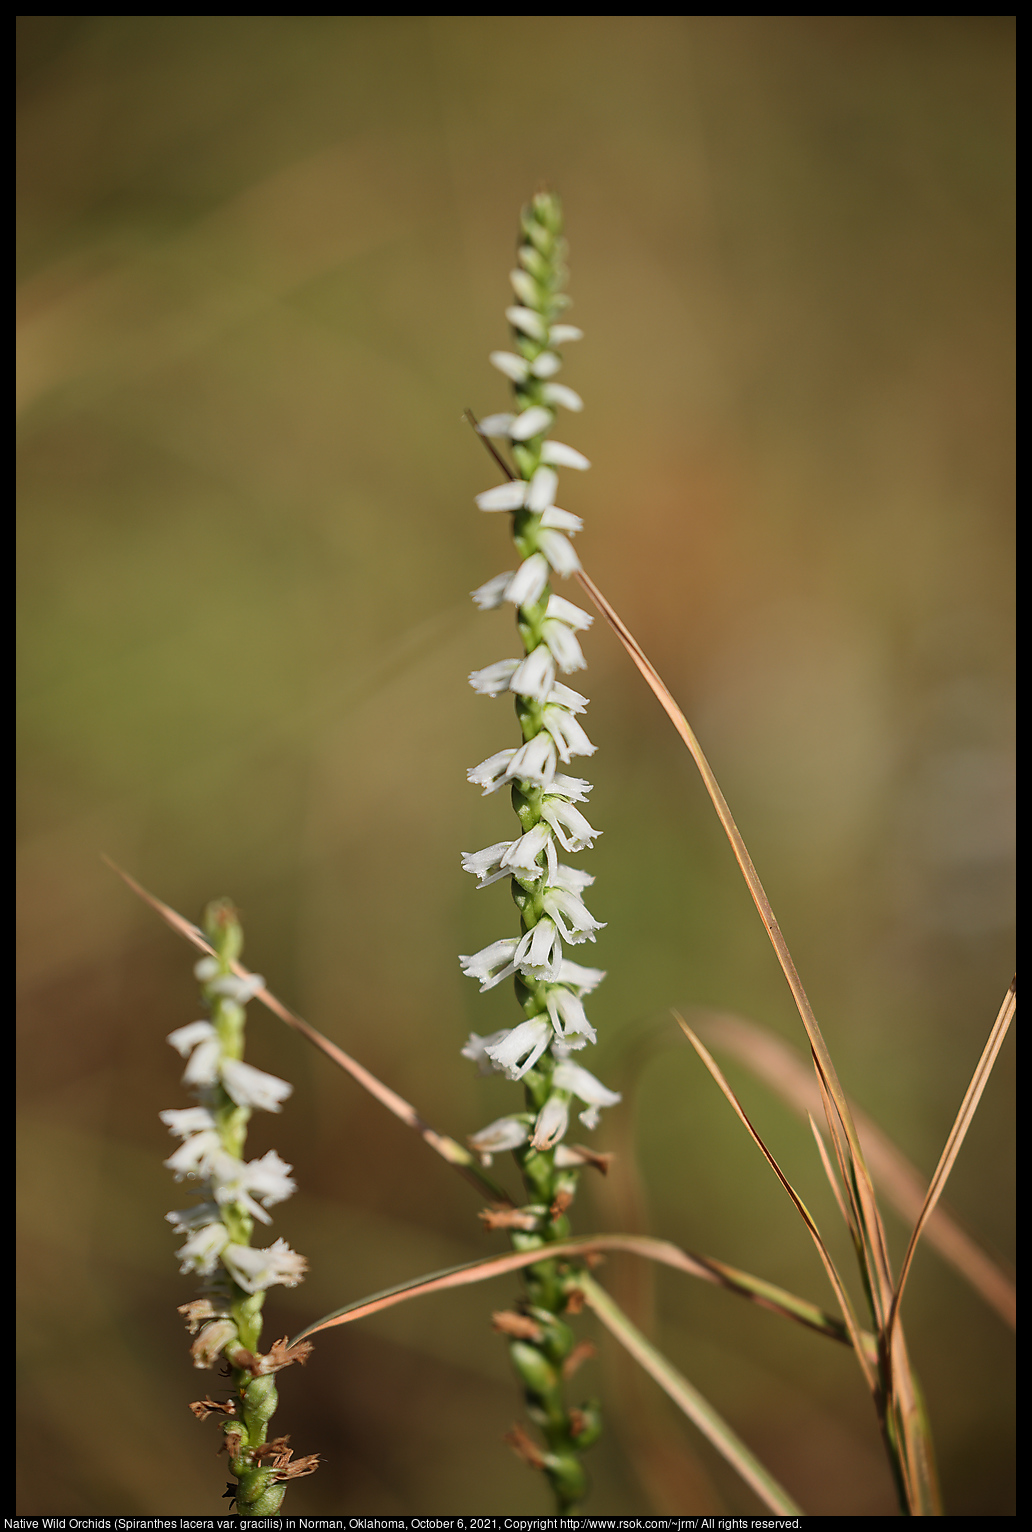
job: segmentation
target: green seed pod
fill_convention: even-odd
[[[510,1342],[510,1355],[514,1366],[529,1393],[541,1399],[550,1399],[557,1394],[559,1387],[559,1374],[539,1349],[527,1342],[520,1340]]]
[[[529,1315],[541,1326],[543,1333],[541,1348],[552,1363],[560,1364],[568,1356],[573,1347],[575,1339],[572,1329],[552,1312],[542,1308],[533,1307],[528,1310]]]
[[[546,1462],[545,1472],[551,1482],[561,1509],[566,1509],[584,1499],[588,1489],[588,1479],[582,1464],[574,1453],[550,1454]]]
[[[270,1497],[274,1497],[274,1505],[277,1510],[283,1498],[283,1486],[275,1482],[272,1477],[272,1470],[268,1468],[258,1468],[240,1475],[237,1493],[237,1504],[239,1509],[246,1509],[247,1514],[251,1516],[263,1513],[262,1508],[270,1504]]]
[[[262,1493],[259,1497],[248,1505],[248,1516],[273,1516],[278,1515],[285,1493],[285,1485],[275,1481],[271,1481],[266,1484]]]
[[[242,1415],[252,1442],[260,1441],[262,1431],[275,1412],[278,1404],[278,1395],[274,1377],[270,1374],[252,1380],[245,1390],[242,1409]]]

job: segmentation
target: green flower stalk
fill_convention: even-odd
[[[462,865],[484,887],[507,878],[520,916],[520,931],[460,960],[467,975],[480,980],[482,993],[512,976],[523,1017],[517,1026],[483,1037],[473,1033],[462,1052],[485,1072],[500,1071],[524,1085],[524,1110],[497,1120],[468,1140],[486,1165],[495,1152],[513,1151],[530,1200],[523,1209],[495,1213],[493,1226],[509,1228],[516,1249],[534,1249],[567,1236],[579,1169],[593,1158],[592,1151],[564,1143],[572,1109],[588,1129],[596,1127],[600,1108],[620,1099],[571,1056],[597,1039],[582,1002],[605,975],[567,959],[565,948],[593,940],[602,923],[592,917],[582,897],[593,875],[560,863],[560,854],[588,850],[598,834],[577,806],[586,801],[591,784],[558,769],[596,750],[579,722],[588,700],[556,678],[586,666],[577,635],[591,626],[591,616],[550,589],[554,574],[566,577],[580,566],[570,539],[583,523],[555,504],[559,468],[588,469],[584,455],[549,436],[559,408],[581,411],[581,397],[555,379],[562,365],[560,347],[581,337],[581,331],[563,321],[566,246],[558,197],[541,191],[522,213],[518,268],[510,274],[518,304],[507,309],[515,350],[492,353],[490,360],[513,384],[516,411],[487,417],[477,427],[484,436],[508,442],[516,470],[513,479],[475,497],[482,512],[509,512],[521,567],[496,576],[471,594],[481,610],[513,603],[523,653],[472,673],[469,683],[482,696],[512,695],[523,741],[472,767],[467,777],[487,794],[508,786],[519,822],[518,836],[462,857]],[[509,1439],[521,1455],[548,1475],[561,1510],[582,1500],[588,1486],[580,1455],[600,1434],[597,1403],[570,1410],[564,1400],[564,1381],[583,1352],[562,1317],[569,1292],[560,1263],[546,1260],[528,1269],[522,1313],[496,1316],[497,1326],[510,1335],[511,1358],[523,1385],[529,1415],[546,1439],[543,1451],[518,1427]]]
[[[296,1188],[288,1166],[274,1150],[246,1163],[243,1157],[248,1122],[254,1109],[279,1111],[292,1086],[243,1062],[245,1005],[265,983],[259,974],[241,978],[232,971],[242,947],[242,931],[233,906],[223,899],[207,907],[204,928],[217,955],[204,958],[195,967],[210,1016],[173,1031],[167,1040],[187,1062],[183,1080],[200,1104],[159,1114],[181,1145],[165,1163],[179,1180],[190,1181],[203,1199],[192,1207],[167,1214],[167,1219],[186,1240],[177,1253],[183,1271],[202,1275],[204,1296],[180,1308],[195,1339],[190,1349],[196,1368],[210,1368],[221,1358],[232,1371],[231,1398],[222,1402],[206,1398],[189,1406],[197,1417],[223,1416],[224,1445],[236,1484],[227,1488],[239,1511],[250,1516],[279,1514],[286,1480],[316,1471],[317,1455],[293,1461],[286,1436],[268,1441],[268,1426],[278,1404],[274,1374],[294,1362],[304,1362],[312,1348],[306,1343],[290,1348],[284,1338],[263,1355],[258,1348],[265,1294],[275,1284],[294,1286],[302,1279],[307,1263],[280,1238],[267,1248],[251,1247],[254,1223],[271,1223],[267,1209],[290,1196]]]

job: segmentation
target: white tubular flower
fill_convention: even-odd
[[[513,571],[506,571],[488,581],[470,593],[473,600],[480,610],[493,610],[500,606],[504,603],[509,585],[513,578]]]
[[[548,642],[538,645],[514,671],[508,683],[508,689],[530,700],[545,701],[555,682],[555,664]]]
[[[471,673],[468,678],[469,683],[478,694],[496,696],[507,690],[514,675],[523,662],[514,659],[500,661],[482,669]]]
[[[534,340],[543,343],[549,341],[549,334],[546,326],[540,316],[530,308],[513,306],[505,309],[505,316],[513,327]]]
[[[560,370],[562,365],[561,358],[553,352],[544,351],[530,365],[530,375],[541,380],[552,378]]]
[[[497,1120],[467,1139],[470,1146],[478,1155],[484,1166],[490,1166],[494,1154],[520,1147],[528,1138],[528,1125],[518,1117],[505,1117]]]
[[[176,1179],[180,1180],[186,1177],[199,1178],[205,1175],[212,1158],[221,1148],[221,1139],[215,1129],[190,1135],[164,1163],[166,1167],[173,1171]]]
[[[604,928],[605,923],[595,921],[580,898],[575,894],[563,889],[551,888],[545,890],[540,901],[564,940],[577,944],[589,940],[594,941],[596,931]]]
[[[537,1116],[530,1146],[540,1151],[551,1149],[565,1134],[569,1120],[569,1104],[562,1096],[551,1095]]]
[[[543,871],[537,863],[537,858],[546,847],[550,840],[550,831],[547,824],[539,824],[510,845],[500,859],[500,867],[510,869],[513,873],[522,872],[537,876]]]
[[[220,1071],[223,1087],[237,1105],[273,1112],[281,1111],[281,1104],[292,1092],[292,1085],[238,1060],[222,1059]]]
[[[498,413],[483,418],[478,424],[476,428],[479,433],[486,437],[508,437],[510,427],[516,417],[511,413]]]
[[[553,688],[547,700],[549,704],[561,706],[574,713],[580,713],[586,710],[589,699],[562,683],[557,683]]]
[[[483,796],[495,791],[508,780],[508,769],[512,761],[519,752],[515,748],[502,751],[482,762],[477,766],[467,771],[467,781],[484,788]]]
[[[555,833],[565,851],[572,853],[590,849],[594,840],[601,832],[593,828],[583,815],[570,803],[560,798],[546,798],[542,800],[541,811],[543,818]]]
[[[191,1208],[170,1212],[164,1216],[176,1233],[186,1233],[219,1220],[222,1212],[215,1201],[207,1201]]]
[[[481,993],[486,992],[515,971],[514,957],[519,943],[517,939],[506,938],[495,942],[472,956],[460,955],[459,961],[466,976],[481,980]]]
[[[564,323],[552,325],[548,333],[548,344],[553,347],[560,346],[569,342],[575,341],[583,338],[583,331],[576,326]]]
[[[208,955],[204,957],[195,964],[193,972],[196,978],[203,983],[208,983],[219,974],[221,965],[216,957]]]
[[[551,411],[541,406],[532,406],[517,416],[510,427],[509,436],[514,441],[525,441],[544,432],[552,425],[554,417]]]
[[[569,960],[564,960],[561,965],[558,977],[560,982],[571,989],[581,997],[593,992],[606,976],[606,970],[583,966]]]
[[[485,512],[510,511],[522,508],[524,504],[528,486],[523,480],[513,480],[479,494],[475,498],[479,509]]]
[[[174,1031],[166,1037],[170,1045],[184,1058],[201,1042],[214,1036],[215,1030],[211,1023],[205,1020],[198,1020]]]
[[[579,558],[572,545],[561,531],[549,530],[542,524],[536,535],[537,544],[555,571],[564,577],[569,575],[581,567]]]
[[[211,1037],[199,1043],[192,1053],[182,1077],[183,1083],[196,1089],[206,1089],[215,1085],[218,1079],[219,1062],[221,1055],[221,1044],[217,1037]]]
[[[489,362],[512,381],[518,383],[525,382],[530,372],[530,366],[525,359],[511,352],[496,351],[489,354]]]
[[[554,982],[557,978],[563,958],[561,940],[556,924],[550,916],[543,916],[521,939],[514,955],[514,967],[534,978]]]
[[[209,986],[212,992],[226,997],[241,1005],[246,1005],[265,985],[264,977],[257,974],[249,974],[243,977],[233,974],[228,974],[214,980]]]
[[[564,1059],[556,1067],[553,1077],[554,1085],[560,1089],[569,1091],[586,1104],[587,1110],[578,1115],[585,1126],[592,1129],[597,1126],[599,1109],[617,1104],[622,1098],[620,1093],[611,1091],[587,1070]]]
[[[555,772],[557,754],[555,745],[549,733],[543,731],[514,753],[506,768],[505,774],[508,778],[525,780],[544,787],[550,783]]]
[[[594,875],[580,869],[575,869],[564,865],[560,865],[550,869],[548,879],[549,885],[580,896],[586,888],[592,885],[595,880]]]
[[[534,473],[526,489],[525,505],[533,512],[543,512],[553,504],[558,481],[556,473],[549,467],[539,467]]]
[[[565,444],[551,440],[547,440],[542,447],[541,458],[544,463],[556,466],[567,467],[582,471],[590,468],[590,461],[582,454],[575,449]]]
[[[307,1265],[305,1258],[293,1251],[283,1239],[279,1239],[268,1249],[258,1249],[229,1243],[222,1252],[222,1260],[236,1283],[246,1291],[253,1294],[275,1285],[295,1286],[303,1278]]]
[[[562,384],[548,383],[542,388],[542,393],[548,404],[561,406],[579,413],[583,408],[583,402],[579,395],[572,389]]]
[[[586,630],[591,626],[594,620],[593,616],[566,599],[557,595],[551,594],[546,609],[546,619],[557,619],[577,630]]]
[[[224,1224],[220,1221],[202,1226],[193,1233],[175,1254],[181,1262],[180,1270],[183,1275],[192,1269],[202,1274],[208,1275],[215,1269],[229,1241],[229,1234]]]
[[[159,1119],[168,1126],[170,1133],[177,1137],[184,1138],[191,1134],[215,1129],[215,1120],[210,1111],[202,1106],[188,1108],[164,1110],[159,1113]]]
[[[592,755],[596,748],[573,716],[563,708],[547,704],[542,711],[542,719],[545,729],[553,739],[559,756],[565,764],[575,755]]]
[[[567,624],[554,618],[547,618],[541,625],[541,631],[545,644],[559,667],[566,673],[586,668],[586,663],[578,641]]]
[[[506,841],[498,843],[475,853],[463,853],[461,859],[462,869],[477,876],[479,888],[486,887],[498,880],[509,875],[504,869],[502,859],[515,843]]]
[[[540,528],[552,529],[573,534],[581,530],[584,524],[581,517],[555,506],[549,506],[541,513]]]
[[[524,305],[533,310],[534,306],[539,306],[541,301],[541,292],[533,278],[525,271],[514,269],[510,274],[510,281],[516,295]]]
[[[592,789],[592,784],[586,780],[572,777],[557,773],[549,785],[544,799],[561,798],[570,802],[585,802]]]
[[[520,569],[512,578],[505,591],[505,599],[512,602],[519,607],[531,606],[535,604],[543,592],[550,575],[550,567],[544,554],[536,553],[523,562]]]
[[[547,1047],[552,1035],[552,1027],[540,1017],[525,1021],[507,1032],[497,1041],[485,1047],[485,1053],[513,1080],[519,1079],[536,1063]]]
[[[476,1064],[480,1075],[486,1075],[498,1071],[499,1067],[487,1053],[487,1048],[501,1041],[507,1034],[508,1028],[483,1036],[472,1032],[466,1044],[460,1051],[461,1056]]]
[[[242,1203],[253,1216],[266,1223],[272,1221],[264,1209],[289,1198],[297,1188],[289,1173],[292,1167],[281,1159],[273,1149],[260,1159],[244,1163],[229,1154],[217,1155],[211,1167],[211,1179],[217,1203],[223,1206],[235,1202]]]
[[[587,1019],[581,999],[569,989],[561,987],[550,988],[546,996],[546,1005],[556,1033],[568,1041],[572,1038],[578,1039],[570,1046],[583,1047],[586,1041],[597,1042],[596,1032]],[[564,968],[576,965],[563,964]]]

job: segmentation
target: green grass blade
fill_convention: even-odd
[[[577,1280],[588,1306],[596,1313],[612,1334],[653,1378],[772,1512],[784,1515],[804,1514],[798,1506],[704,1397],[647,1339],[633,1324],[609,1295],[588,1274],[582,1273]]]

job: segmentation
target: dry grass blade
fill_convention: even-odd
[[[848,1229],[855,1247],[859,1249],[860,1237],[851,1212],[844,1199],[840,1180],[835,1173],[828,1155],[823,1136],[812,1114],[807,1113],[808,1120],[826,1176],[844,1222]]]
[[[883,1318],[888,1313],[893,1286],[874,1191],[846,1098],[803,985],[758,874],[714,774],[690,725],[643,649],[589,576],[581,569],[577,579],[617,635],[692,755],[778,958],[810,1042],[815,1068],[835,1108],[828,1113],[829,1130],[835,1142],[843,1133],[847,1144],[839,1151],[851,1164],[859,1207],[859,1226],[864,1233],[866,1251],[872,1263],[867,1279]]]
[[[612,1332],[749,1484],[769,1508],[781,1514],[798,1514],[800,1509],[696,1389],[646,1340],[612,1299],[585,1273],[579,1273],[575,1281],[588,1303]],[[664,1242],[632,1239],[625,1236],[601,1236],[552,1244],[537,1250],[504,1254],[423,1276],[355,1302],[309,1325],[292,1340],[293,1345],[327,1329],[357,1321],[412,1299],[477,1283],[565,1254],[585,1255],[594,1248],[636,1248],[643,1245],[661,1246]],[[669,1263],[693,1270],[696,1264],[671,1245]],[[701,1266],[694,1274],[710,1276]]]
[[[924,1203],[914,1228],[902,1265],[886,1329],[890,1341],[896,1324],[904,1290],[919,1239],[941,1195],[973,1118],[1016,1009],[1016,980],[1012,980],[962,1102],[928,1189]]]
[[[708,1402],[632,1323],[610,1296],[588,1274],[582,1274],[577,1280],[587,1304],[598,1316],[614,1336],[652,1377],[772,1511],[782,1515],[800,1515],[801,1509],[755,1457]]]
[[[775,1173],[803,1220],[817,1249],[845,1318],[852,1344],[865,1379],[873,1397],[878,1398],[879,1386],[862,1333],[844,1286],[812,1216],[756,1130],[712,1056],[685,1021],[675,1012],[675,1018],[739,1118]]]
[[[758,1023],[728,1013],[690,1012],[694,1027],[710,1045],[734,1056],[800,1114],[808,1117],[820,1107],[820,1092],[807,1064],[791,1046]],[[1011,1326],[1016,1323],[1016,1291],[1011,1279],[945,1209],[938,1205],[927,1212],[923,1236]],[[927,1181],[875,1123],[851,1099],[849,1107],[861,1137],[867,1162],[878,1188],[912,1226],[921,1215],[926,1203]]]
[[[255,997],[285,1023],[305,1038],[360,1084],[396,1117],[419,1134],[430,1147],[476,1186],[498,1200],[511,1205],[511,1196],[481,1170],[473,1154],[455,1140],[439,1133],[423,1120],[416,1109],[315,1028],[293,1013],[266,988],[262,987],[255,992]],[[184,917],[151,894],[115,863],[105,856],[103,860],[138,896],[161,916],[169,926],[206,954],[213,954],[213,949],[201,931]],[[234,961],[233,972],[246,979],[251,975],[244,965]]]
[[[580,570],[578,580],[613,629],[692,755],[778,958],[805,1029],[824,1098],[829,1131],[855,1213],[863,1280],[879,1329],[883,1330],[891,1308],[894,1285],[885,1236],[872,1182],[845,1095],[803,985],[743,839],[698,740],[670,692],[632,634],[587,575]],[[932,1480],[931,1456],[901,1328],[896,1324],[891,1347],[884,1360],[887,1387],[874,1392],[882,1421],[886,1395],[895,1400],[899,1427],[885,1438],[899,1468],[909,1511],[924,1514],[936,1508],[938,1492]],[[868,1369],[859,1346],[856,1351],[867,1378]]]
[[[352,1322],[414,1298],[478,1283],[543,1261],[565,1257],[585,1257],[602,1250],[622,1250],[668,1266],[735,1293],[772,1312],[779,1313],[846,1345],[853,1344],[846,1326],[819,1307],[761,1279],[714,1260],[689,1254],[671,1243],[645,1236],[607,1234],[576,1237],[527,1251],[502,1253],[420,1276],[347,1305],[319,1319],[294,1338],[297,1342],[321,1330]],[[875,1337],[864,1332],[863,1341],[868,1356],[876,1355]]]

